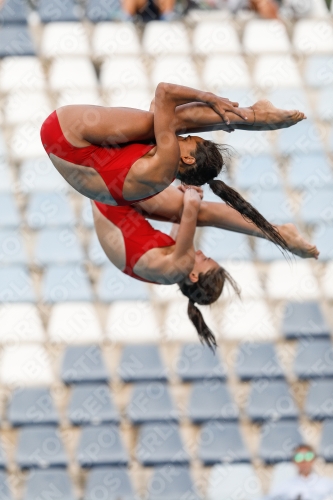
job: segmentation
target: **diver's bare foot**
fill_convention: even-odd
[[[312,245],[305,240],[299,233],[295,225],[291,223],[288,223],[277,227],[279,234],[284,238],[288,245],[289,250],[296,255],[302,258],[314,258],[318,260],[319,252],[316,246]]]
[[[260,130],[268,130],[286,128],[291,126],[307,118],[302,112],[295,110],[282,110],[275,107],[270,101],[266,100],[260,100],[252,106],[255,116],[255,121],[254,125],[256,128],[260,127]]]

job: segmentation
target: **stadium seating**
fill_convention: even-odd
[[[25,495],[24,496],[24,500],[34,500],[41,497],[41,495],[50,495],[51,497],[55,495],[61,495],[61,498],[68,500],[75,500],[77,499],[69,476],[67,472],[63,470],[53,469],[47,470],[35,470],[30,472],[27,479]]]
[[[219,380],[203,380],[205,381],[194,382],[192,386],[188,409],[188,418],[195,424],[199,424],[213,420],[230,421],[235,421],[238,419],[239,415],[238,407],[234,402],[227,386],[225,383]]]
[[[262,427],[261,434],[261,439],[259,453],[260,458],[267,464],[274,464],[280,462],[291,460],[294,448],[299,444],[303,442],[297,421],[282,421],[284,420],[276,422],[273,426],[271,423],[267,423]]]
[[[173,423],[145,423],[139,429],[136,453],[137,460],[144,466],[158,466],[167,464],[176,465],[187,465],[190,458],[185,448],[177,425]]]
[[[245,463],[250,462],[250,455],[245,445],[238,426],[238,423],[224,423],[212,421],[204,424],[201,429],[198,452],[198,458],[207,466],[225,462],[232,463]]]
[[[26,267],[17,265],[4,268],[0,268],[0,298],[1,302],[11,303],[12,302],[36,302],[36,296],[31,277]]]
[[[87,426],[83,426],[80,439],[76,453],[76,459],[82,468],[89,468],[99,466],[123,466],[128,464],[128,453],[124,446],[118,427],[111,424],[101,424],[103,425]]]
[[[6,57],[19,56],[31,56],[35,55],[35,48],[30,32],[27,27],[21,24],[7,24],[1,27],[0,32],[0,58]]]
[[[170,393],[166,384],[154,381],[147,383],[141,383],[135,384],[127,410],[127,415],[130,421],[135,425],[152,422],[167,422],[178,421],[177,411],[171,399]]]
[[[17,265],[28,266],[28,259],[24,242],[20,233],[12,230],[5,229],[0,231],[0,261],[1,265]]]
[[[211,379],[226,380],[226,371],[218,352],[214,353],[208,347],[195,343],[197,344],[187,344],[183,345],[181,351],[176,367],[177,375],[185,382]]]
[[[53,342],[72,344],[78,344],[100,342],[103,337],[101,326],[95,309],[91,304],[84,302],[73,303],[69,302],[65,303],[58,303],[53,306],[51,311],[47,330],[49,339]]]
[[[0,318],[1,340],[1,344],[14,344],[18,342],[43,342],[45,338],[44,328],[42,322],[40,314],[35,304],[26,303],[12,303],[2,304],[0,307]]]
[[[54,467],[66,467],[68,463],[68,459],[58,431],[54,426],[46,425],[40,425],[38,426],[26,426],[20,429],[19,434],[16,461],[18,465],[21,469],[43,468]]]
[[[92,424],[96,425],[109,423],[114,424],[118,424],[120,420],[118,412],[111,398],[109,387],[105,384],[81,384],[73,387],[68,409],[68,418],[72,425],[83,425]]]
[[[44,229],[38,233],[35,252],[35,264],[41,266],[46,266],[54,264],[60,265],[77,263],[82,264],[84,257],[83,251],[76,235],[71,229]]]
[[[78,263],[74,265],[70,264],[61,266],[59,267],[53,264],[47,268],[44,277],[42,296],[45,303],[56,303],[70,301],[76,302],[91,301],[93,296],[92,295],[91,285],[88,279],[87,273],[83,266]]]
[[[149,299],[149,291],[147,285],[120,272],[116,267],[108,263],[104,267],[103,265],[101,272],[97,290],[97,294],[100,301],[108,303],[118,300],[127,300],[131,301],[138,300],[144,301]],[[94,252],[94,258],[97,259],[97,252]]]
[[[48,389],[44,388],[26,388],[22,389],[18,389],[13,393],[7,409],[7,418],[11,425],[15,427],[22,426],[27,426],[36,424],[41,425],[57,425],[59,422],[59,417],[54,405],[52,397]]]
[[[333,428],[333,421],[331,420],[326,420],[323,425],[322,432],[321,440],[319,448],[319,454],[328,462],[333,462],[332,444]]]
[[[139,500],[134,491],[127,469],[123,467],[98,466],[89,471],[85,489],[84,500],[89,500],[94,497],[103,496],[112,500],[123,496],[125,498],[129,500]]]
[[[262,381],[261,380],[252,382],[246,410],[247,415],[252,421],[257,422],[274,421],[282,419],[285,420],[296,420],[298,417],[298,411],[288,388],[288,384],[284,381],[277,380]]]
[[[332,403],[331,405],[333,394],[333,384],[332,380],[313,380],[311,382],[305,405],[305,412],[309,419],[314,420],[323,420],[332,418],[333,412]]]
[[[285,307],[282,329],[284,337],[288,339],[292,339],[306,337],[315,338],[326,337],[330,338],[330,329],[321,311],[319,304],[315,302],[304,302],[300,303],[294,302],[288,302]]]
[[[294,372],[298,379],[303,380],[322,378],[333,378],[333,365],[332,358],[333,348],[329,339],[317,340],[311,338],[303,341],[299,340],[294,365]]]
[[[99,383],[108,382],[110,378],[105,365],[99,346],[93,345],[86,346],[75,346],[67,347],[63,357],[60,376],[62,380],[65,384],[99,382]]]
[[[259,379],[280,379],[284,378],[284,375],[276,354],[275,348],[273,343],[244,343],[239,345],[236,361],[236,373],[239,378],[244,381]]]
[[[210,474],[207,500],[227,500],[234,497],[236,495],[246,496],[246,498],[256,500],[261,497],[263,492],[261,483],[253,468],[253,466],[248,464],[235,463],[235,464],[214,465]]]
[[[3,496],[4,500],[12,500],[13,498],[12,496],[10,487],[6,473],[2,471],[0,471],[0,489],[1,493]]]
[[[52,23],[53,25],[57,23],[79,21],[82,16],[82,14],[79,3],[74,0],[67,0],[64,2],[60,2],[54,5],[50,4],[47,0],[38,0],[37,4],[38,8],[38,12],[40,19],[44,23]]]
[[[128,345],[124,347],[118,370],[118,374],[124,382],[165,381],[167,380],[167,371],[162,360],[158,347],[155,345],[138,345]]]
[[[180,498],[187,498],[191,500],[201,500],[194,483],[189,470],[187,466],[172,466],[168,465],[166,466],[156,467],[148,485],[148,493],[147,500],[176,500]]]

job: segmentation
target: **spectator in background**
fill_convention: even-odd
[[[170,21],[175,20],[177,16],[174,10],[175,0],[122,0],[122,8],[123,12],[122,21],[133,21],[136,16],[142,17],[144,21],[157,19],[166,21]]]
[[[333,494],[333,480],[327,477],[320,476],[313,471],[313,468],[316,456],[312,447],[305,444],[300,444],[294,451],[293,461],[298,470],[298,474],[293,478],[288,480],[275,490],[270,493],[267,500],[324,500]]]
[[[257,12],[260,17],[268,19],[277,19],[279,16],[279,7],[278,3],[274,0],[224,0],[227,8],[233,12],[236,12],[243,9],[249,9]]]

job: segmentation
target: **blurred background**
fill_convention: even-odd
[[[297,472],[292,462],[294,446],[304,441],[319,455],[315,470],[333,480],[333,164],[333,22],[329,4],[322,0],[287,0],[277,3],[270,1],[185,0],[143,3],[125,0],[123,4],[110,0],[8,0],[1,3],[0,18],[0,412],[1,419],[0,488],[2,499],[127,500],[248,500],[260,499]],[[308,119],[292,128],[275,132],[242,132],[205,134],[217,142],[230,144],[236,151],[224,176],[273,223],[295,222],[304,235],[317,244],[321,253],[319,261],[286,260],[273,245],[262,240],[212,228],[197,229],[197,246],[228,269],[242,289],[242,301],[226,290],[215,305],[201,309],[220,343],[215,356],[201,345],[187,317],[187,301],[174,286],[157,286],[138,282],[121,273],[107,261],[94,232],[90,204],[64,181],[47,158],[39,138],[40,125],[51,111],[64,104],[83,103],[148,109],[156,86],[161,80],[212,91],[248,106],[260,98],[270,98],[277,107],[305,110]],[[169,224],[154,223],[155,227],[170,232]],[[205,198],[218,201],[208,189]]]

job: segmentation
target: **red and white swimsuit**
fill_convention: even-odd
[[[67,141],[62,131],[56,111],[53,111],[44,122],[41,128],[41,141],[47,153],[52,154],[62,159],[75,164],[94,168],[102,177],[111,195],[119,207],[137,203],[123,199],[123,186],[127,175],[133,163],[153,149],[156,145],[149,145],[137,143],[126,145],[120,145],[116,147],[104,147],[92,145],[79,148],[74,146]],[[136,201],[142,201],[151,198],[150,196]]]

